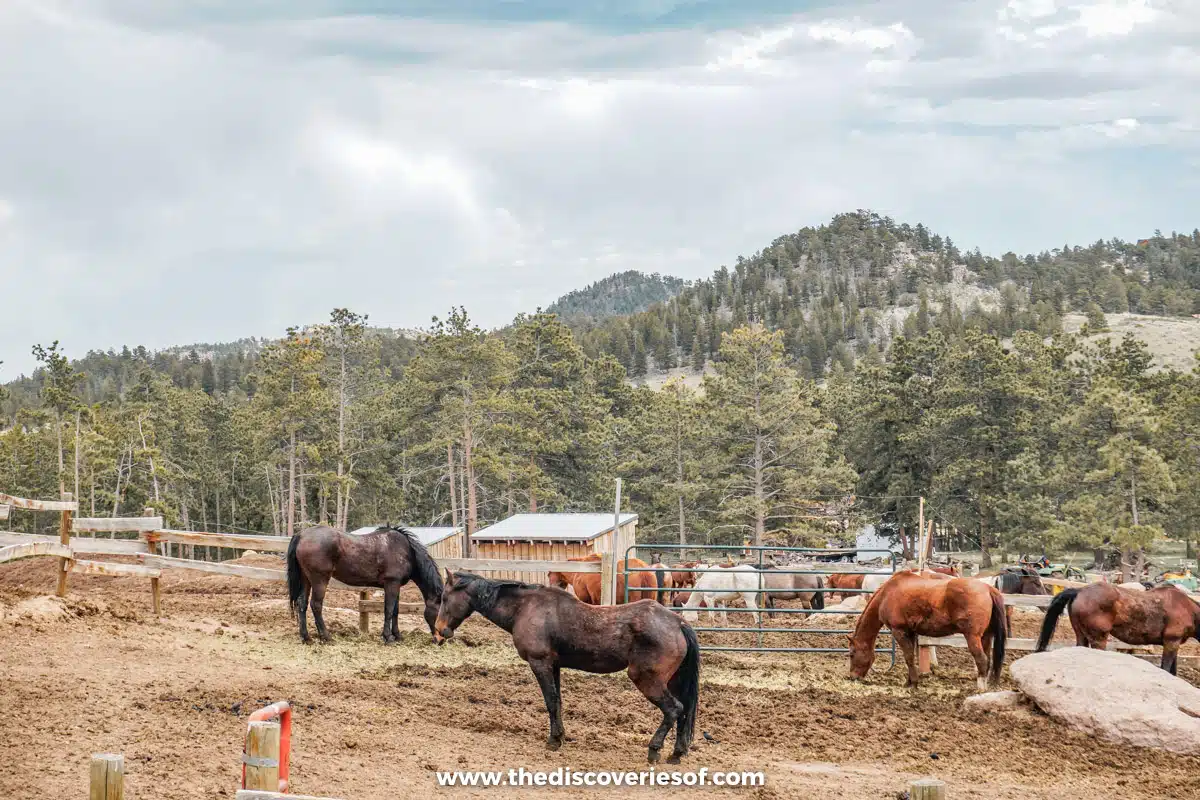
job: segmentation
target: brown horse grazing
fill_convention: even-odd
[[[1063,610],[1067,608],[1077,645],[1105,649],[1110,635],[1130,645],[1160,644],[1163,650],[1160,666],[1172,674],[1176,674],[1178,649],[1183,642],[1194,637],[1200,640],[1200,606],[1175,585],[1165,585],[1143,592],[1133,592],[1102,583],[1078,589],[1066,589],[1055,596],[1048,608],[1036,647],[1039,653],[1047,648]]]
[[[834,589],[861,589],[863,586],[864,575],[860,574],[838,573],[834,573],[827,576],[825,581],[828,587]],[[829,592],[831,601],[836,594],[841,600],[850,595],[843,592]]]
[[[669,730],[676,727],[675,748],[668,761],[675,764],[690,749],[698,703],[700,659],[699,646],[694,630],[677,615],[656,602],[645,600],[619,606],[590,606],[558,588],[510,581],[493,581],[468,573],[447,573],[433,636],[439,644],[452,636],[456,628],[475,611],[510,633],[519,656],[529,664],[539,684],[550,719],[548,749],[558,750],[565,736],[561,715],[560,668],[564,667],[604,675],[626,669],[631,682],[663,713],[662,722],[650,740],[647,759],[655,764]]]
[[[1006,649],[1007,631],[1003,598],[997,590],[975,579],[947,577],[939,574],[935,577],[904,570],[895,574],[875,592],[860,617],[854,633],[850,636],[851,678],[858,679],[865,677],[875,657],[875,643],[881,627],[889,627],[902,650],[908,667],[907,685],[914,688],[919,684],[916,654],[920,636],[940,637],[960,633],[966,638],[967,646],[977,664],[979,689],[985,689],[988,683],[990,655],[990,678],[993,683],[999,679]]]
[[[691,596],[691,591],[683,591],[681,592],[672,592],[670,599],[670,606],[673,608],[682,607],[688,602]],[[705,601],[702,598],[697,605],[701,608],[707,608]]]
[[[310,642],[307,624],[307,610],[310,600],[319,638],[325,643],[330,640],[323,617],[323,600],[331,577],[350,586],[383,588],[385,592],[383,634],[383,642],[390,644],[400,639],[397,620],[399,588],[412,579],[425,599],[424,617],[432,635],[442,588],[437,565],[421,543],[413,534],[402,528],[382,527],[369,534],[349,535],[327,526],[314,526],[295,534],[290,541],[287,556],[287,581],[292,614],[298,618],[300,637],[305,644]]]
[[[548,584],[564,589],[571,585],[577,598],[586,603],[597,605],[601,605],[601,577],[599,573],[573,573],[549,572],[547,578]],[[659,586],[655,572],[631,572],[629,576],[630,591],[628,601],[632,603],[643,599],[656,600]],[[617,589],[614,604],[625,604],[625,560],[617,561]],[[573,562],[597,562],[601,560],[599,552],[585,556],[566,559]],[[628,560],[629,567],[646,568],[651,566],[638,558],[632,558]]]

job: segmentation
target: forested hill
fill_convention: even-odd
[[[866,211],[838,215],[828,224],[782,236],[748,259],[739,257],[732,268],[720,267],[710,278],[682,288],[676,296],[645,311],[574,328],[588,354],[612,353],[635,378],[650,371],[689,366],[699,371],[719,348],[721,334],[755,321],[784,332],[788,352],[803,374],[819,379],[835,361],[851,368],[856,358],[882,350],[897,333],[919,334],[936,327],[952,335],[973,326],[1005,338],[1020,329],[1049,335],[1061,329],[1063,313],[1129,312],[1170,317],[1200,313],[1200,233],[1160,235],[1130,243],[1116,239],[1021,256],[1009,253],[998,258],[960,250],[950,237]]]
[[[827,224],[781,236],[753,255],[717,269],[709,279],[691,282],[668,276],[626,270],[559,298],[547,310],[561,315],[590,357],[611,353],[633,378],[682,366],[700,372],[719,347],[721,335],[753,321],[784,332],[787,355],[803,376],[819,379],[836,363],[850,370],[859,358],[878,359],[896,333],[920,334],[936,328],[952,336],[974,327],[1006,338],[1021,329],[1048,335],[1061,330],[1065,313],[1131,313],[1180,317],[1200,312],[1200,232],[1155,236],[1132,243],[1115,239],[1021,256],[1009,253],[997,258],[960,250],[950,238],[864,210],[837,216]],[[73,365],[86,376],[80,392],[91,404],[120,396],[142,368],[168,375],[176,386],[216,395],[253,393],[253,366],[266,341],[251,338],[223,344],[198,344],[150,352],[140,347],[88,352]],[[371,327],[369,335],[380,340],[382,366],[396,376],[416,348],[417,333]],[[9,419],[17,409],[36,405],[40,376],[9,383],[0,410]],[[86,343],[63,343],[69,353],[78,353]]]
[[[686,285],[685,280],[656,273],[649,275],[633,270],[614,274],[583,289],[573,291],[558,299],[546,310],[559,315],[569,322],[576,325],[585,324],[615,316],[632,314],[644,311],[677,295]]]

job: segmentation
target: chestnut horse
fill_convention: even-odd
[[[325,643],[330,640],[323,617],[323,601],[331,577],[349,586],[382,588],[385,592],[382,640],[389,645],[400,639],[397,620],[399,589],[410,580],[416,584],[425,601],[424,616],[432,634],[442,587],[437,565],[419,540],[410,532],[402,528],[382,527],[371,533],[360,535],[349,535],[328,526],[314,526],[296,533],[290,541],[287,553],[287,584],[292,615],[298,617],[300,638],[307,644],[310,640],[307,624],[307,611],[310,600],[319,638]]]
[[[916,688],[919,678],[916,655],[920,636],[941,637],[958,633],[964,636],[978,671],[978,688],[983,689],[988,686],[990,656],[990,679],[994,683],[1000,678],[1006,648],[1007,630],[1003,597],[996,589],[974,579],[952,578],[937,574],[903,571],[895,574],[875,592],[860,617],[853,635],[849,636],[852,679],[863,679],[875,659],[875,642],[882,627],[888,627],[902,650],[908,667],[907,686]]]
[[[670,728],[676,727],[675,748],[668,762],[675,763],[688,752],[693,735],[699,690],[700,653],[695,631],[676,614],[650,599],[618,606],[592,606],[557,588],[510,581],[494,581],[464,572],[447,572],[433,636],[439,644],[450,638],[461,623],[475,611],[510,633],[518,653],[529,665],[541,689],[550,720],[547,749],[558,750],[565,736],[561,715],[560,668],[564,667],[603,675],[626,669],[628,676],[645,697],[662,711],[663,720],[649,742],[648,761],[655,764]]]
[[[825,582],[829,588],[836,590],[841,589],[862,589],[865,576],[861,574],[840,573],[836,572],[826,576]],[[829,592],[829,600],[833,599],[836,594],[840,600],[848,596],[845,592],[835,592]]]
[[[1066,589],[1055,596],[1048,607],[1036,648],[1039,653],[1047,648],[1064,608],[1069,610],[1069,616],[1076,638],[1076,645],[1105,649],[1110,635],[1128,644],[1137,645],[1157,644],[1162,646],[1161,668],[1176,675],[1178,649],[1183,642],[1194,637],[1200,640],[1200,606],[1174,585],[1165,585],[1143,592],[1131,592],[1109,584],[1100,583],[1077,589]]]
[[[597,573],[573,573],[549,572],[547,579],[548,584],[563,589],[571,586],[577,598],[586,603],[593,605],[601,605],[601,575]],[[628,575],[630,588],[628,602],[658,599],[658,580],[655,572],[632,572]],[[617,588],[614,604],[625,604],[626,560],[621,560],[616,563],[617,579]],[[597,562],[601,560],[601,554],[596,553],[586,556],[566,559],[573,562]],[[638,558],[632,558],[628,560],[629,567],[646,568],[651,566]]]

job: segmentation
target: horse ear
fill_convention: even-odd
[[[455,580],[453,572],[447,568],[445,570],[445,581],[448,585],[452,585]]]

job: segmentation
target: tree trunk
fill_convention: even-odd
[[[459,526],[459,520],[456,479],[454,461],[453,447],[451,443],[447,443],[447,460],[449,491],[450,496],[452,525],[457,529]]]
[[[467,488],[467,531],[469,537],[475,532],[477,524],[477,496],[472,457],[473,445],[473,432],[469,417],[467,417],[464,428],[464,453]]]
[[[289,538],[293,536],[295,531],[294,521],[296,478],[296,436],[294,428],[290,436],[286,516],[286,534]]]
[[[146,452],[153,481],[154,500],[157,505],[161,502],[158,477],[153,457],[149,450],[143,427],[143,421],[142,417],[138,417],[138,426],[144,452]]]
[[[345,457],[346,362],[345,344],[343,340],[340,358],[340,367],[338,421],[338,454],[337,473],[338,481],[336,522],[334,526],[340,530],[346,530],[348,511],[348,501],[346,504],[347,508],[343,511],[343,481]]]
[[[676,473],[678,489],[678,537],[680,545],[686,545],[685,500],[682,489],[684,480],[684,467],[682,451],[682,443],[683,429],[681,415],[677,413],[676,448]]]
[[[993,566],[992,556],[988,546],[986,530],[984,523],[981,518],[979,526],[979,539],[982,552],[981,566],[986,569]]]
[[[536,462],[535,458],[532,454],[530,457],[530,473],[529,496],[529,513],[537,513],[538,508],[536,490]]]
[[[302,524],[308,520],[307,509],[307,489],[304,471],[304,466],[302,462],[300,468],[299,481],[300,521]],[[345,530],[344,526],[341,530]]]
[[[58,461],[58,477],[60,492],[60,500],[65,496],[65,486],[63,448],[63,418],[61,412],[56,412],[56,426]]]
[[[80,429],[81,417],[81,411],[77,410],[75,419],[74,454],[74,492],[73,496],[77,501],[81,497],[80,490],[81,439]]]

